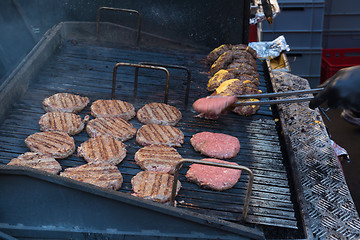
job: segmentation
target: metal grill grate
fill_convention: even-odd
[[[204,55],[184,52],[177,52],[143,49],[116,48],[96,43],[68,41],[61,45],[56,53],[41,70],[29,87],[28,91],[22,99],[16,103],[7,118],[0,127],[0,164],[6,164],[13,158],[27,151],[23,140],[29,135],[39,131],[38,121],[44,112],[42,108],[42,99],[58,92],[68,92],[88,96],[92,102],[98,99],[110,99],[111,95],[112,67],[118,62],[138,63],[144,61],[154,61],[162,63],[184,66],[190,69],[192,73],[192,80],[189,99],[189,103],[200,97],[207,95],[206,89],[207,77],[200,72],[206,71],[200,63]],[[182,130],[185,136],[185,144],[177,150],[185,158],[191,158],[200,159],[205,157],[194,151],[190,143],[190,139],[193,134],[203,131],[220,132],[238,137],[241,144],[241,150],[237,157],[232,160],[253,170],[254,174],[254,182],[247,220],[250,223],[297,229],[299,225],[295,213],[283,155],[272,113],[268,106],[262,106],[256,115],[249,117],[243,117],[230,113],[217,121],[207,120],[196,118],[190,106],[185,107],[183,102],[186,85],[186,74],[179,70],[170,70],[169,104],[177,107],[183,112],[183,118],[177,126]],[[219,192],[201,189],[195,184],[187,182],[184,176],[188,168],[182,167],[179,179],[182,183],[182,187],[176,199],[180,208],[186,208],[197,212],[227,220],[236,222],[242,211],[248,176],[244,173],[236,186],[230,190]],[[139,85],[136,98],[132,98],[133,84],[133,69],[119,68],[116,93],[116,98],[131,102],[137,110],[145,104],[153,101],[162,102],[164,98],[164,78],[154,71],[139,70]],[[123,175],[124,182],[120,191],[131,194],[131,178],[141,170],[134,162],[134,154],[140,147],[133,139],[125,142],[127,146],[127,155],[124,161],[119,165],[119,169]],[[83,159],[74,155],[59,161],[63,168],[78,166],[86,163]],[[266,93],[266,87],[263,68],[259,61],[259,71],[261,75],[261,84],[259,88]],[[77,146],[89,138],[85,131],[74,137]],[[135,119],[130,121],[137,129],[142,125]],[[89,105],[80,115],[90,114]]]

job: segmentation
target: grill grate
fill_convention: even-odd
[[[183,52],[176,52],[145,49],[115,48],[97,43],[68,41],[64,43],[51,58],[32,82],[25,96],[15,104],[8,116],[0,127],[0,164],[7,164],[10,160],[27,151],[23,140],[29,135],[39,131],[38,121],[44,112],[42,108],[42,99],[58,92],[68,92],[88,96],[92,102],[98,99],[110,99],[111,95],[112,71],[113,66],[118,62],[138,63],[144,61],[154,61],[162,63],[184,66],[191,70],[192,80],[189,99],[190,104],[200,97],[207,95],[206,89],[207,77],[200,73],[206,71],[199,62],[205,55]],[[249,117],[243,117],[230,113],[216,121],[196,118],[191,106],[185,106],[183,101],[186,89],[186,72],[169,68],[170,75],[169,99],[168,103],[179,108],[183,114],[183,118],[177,126],[182,130],[185,136],[185,144],[177,150],[185,158],[201,159],[205,157],[194,151],[190,143],[191,136],[197,132],[206,131],[220,132],[238,137],[241,144],[240,154],[232,160],[251,169],[254,173],[254,181],[247,220],[250,223],[276,226],[294,229],[298,229],[298,221],[295,215],[294,207],[286,169],[280,143],[272,113],[268,106],[262,106],[256,115]],[[180,170],[179,179],[182,183],[182,187],[176,199],[179,208],[185,208],[208,215],[231,221],[237,221],[242,212],[243,204],[248,176],[244,173],[237,185],[233,188],[223,192],[200,189],[197,185],[187,182],[184,176],[188,168],[184,167]],[[117,74],[116,98],[131,102],[137,110],[147,103],[152,102],[162,102],[164,98],[164,77],[155,71],[139,69],[139,75],[137,97],[132,98],[134,72],[132,68],[119,68]],[[124,182],[120,191],[131,194],[131,178],[141,170],[133,161],[135,153],[140,147],[133,138],[125,142],[127,146],[127,155],[124,161],[119,165],[119,169],[123,175]],[[63,168],[78,166],[86,163],[83,159],[74,155],[59,161]],[[259,72],[261,76],[261,84],[258,88],[266,93],[266,87],[263,68],[259,61]],[[88,134],[84,131],[74,137],[77,146],[88,139]],[[79,114],[83,117],[90,114],[89,106]],[[138,130],[141,125],[135,118],[130,121]]]

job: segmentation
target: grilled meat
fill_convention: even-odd
[[[43,107],[46,112],[56,112],[54,111],[69,112],[75,113],[79,112],[86,107],[89,103],[90,102],[88,97],[81,97],[81,96],[68,93],[58,93],[56,94],[51,96],[43,100]]]
[[[172,147],[181,147],[181,145],[184,141],[184,135],[181,130],[175,127],[171,126],[166,126],[154,124],[149,124],[151,125],[143,125],[138,131],[136,135],[136,140],[139,144],[143,146],[155,144],[153,145],[164,145]]]
[[[209,53],[205,59],[205,64],[211,66],[219,57],[221,55],[225,52],[231,49],[232,47],[232,45],[228,44],[224,44],[216,48]]]
[[[124,101],[118,100],[98,100],[94,102],[93,102],[90,108],[91,110],[91,115],[95,117],[119,117],[124,119],[125,120],[129,120],[133,118],[136,115],[134,106],[130,103]]]
[[[90,137],[94,137],[104,135],[110,136],[122,141],[125,141],[134,137],[136,133],[136,128],[134,128],[132,124],[123,119],[119,117],[115,118],[116,117],[108,117],[106,118],[97,118],[89,121],[89,122],[86,127],[87,132]]]
[[[234,74],[234,73],[224,69],[220,69],[212,78],[210,78],[208,82],[207,89],[209,91],[213,91],[221,85],[224,81],[232,79],[246,80],[250,80],[254,85],[259,86],[260,82],[259,83],[259,79],[249,75],[244,74],[238,75]]]
[[[259,90],[258,90],[256,85],[255,85],[249,80],[229,79],[231,80],[227,80],[220,84],[220,86],[215,90],[214,95],[231,96],[241,95],[246,94],[255,94],[259,93]]]
[[[38,153],[31,152],[27,152],[25,153],[20,155],[16,158],[12,159],[7,165],[18,166],[23,166],[32,168],[45,171],[54,174],[58,174],[61,170],[62,169],[60,164],[52,156]]]
[[[78,155],[84,158],[87,162],[103,162],[114,165],[118,165],[126,156],[126,146],[121,141],[106,135],[102,135],[104,136],[99,136],[89,139],[81,144],[78,148]]]
[[[219,57],[211,66],[209,72],[210,76],[212,76],[221,69],[226,69],[228,65],[232,62],[233,58],[233,52],[231,51],[227,51],[225,52],[219,56]]]
[[[253,65],[255,68],[257,65],[257,58],[254,58],[249,52],[236,50],[238,51],[232,50],[233,60],[233,62],[244,62],[244,61],[251,65]]]
[[[175,148],[166,146],[156,145],[149,145],[151,146],[146,146],[138,150],[135,154],[135,162],[144,170],[151,171],[168,173],[173,174],[175,170],[175,167],[178,162],[182,160],[181,155],[177,152]]]
[[[82,120],[80,116],[72,113],[62,112],[49,112],[41,116],[39,123],[41,132],[42,131],[61,131],[66,133],[70,135],[74,135],[79,133],[83,130],[84,126],[84,122]]]
[[[260,109],[260,105],[248,105],[244,106],[236,106],[235,108],[231,109],[231,111],[239,115],[246,116],[254,115]],[[248,100],[242,100],[238,102],[245,101],[260,101],[257,99],[246,99]]]
[[[191,144],[195,150],[201,152],[201,154],[211,157],[216,158],[222,159],[226,159],[235,157],[238,153],[240,149],[240,144],[239,140],[235,137],[226,134],[209,132],[199,132],[201,133],[194,134],[190,140]]]
[[[172,189],[174,178],[173,176],[167,173],[156,172],[150,171],[141,171],[131,179],[132,189],[134,193],[132,195],[142,198],[162,203],[166,203],[170,201]],[[176,193],[177,194],[181,187],[181,183],[178,179]]]
[[[243,63],[237,62],[233,62],[228,65],[228,67],[229,69],[234,68],[242,69],[247,70],[247,71],[256,73],[257,71],[257,67],[255,67],[252,65],[248,63],[244,62]]]
[[[254,69],[246,68],[230,68],[226,69],[228,72],[232,73],[236,76],[241,75],[245,75],[243,74],[249,75],[255,78],[260,79],[260,74],[256,71],[252,70]]]
[[[65,169],[64,172],[61,172],[60,175],[61,176],[73,179],[78,181],[87,183],[95,185],[99,187],[108,188],[106,189],[116,190],[120,189],[123,182],[123,178],[120,172],[116,166],[110,164],[97,162],[98,163],[88,163],[77,167],[69,168]]]
[[[257,59],[257,53],[254,49],[249,46],[242,44],[234,45],[228,44],[224,44],[213,50],[209,53],[205,59],[205,64],[210,66],[225,52],[230,50],[238,52],[247,52],[251,54],[252,58]]]
[[[174,126],[181,120],[182,116],[181,112],[175,107],[162,103],[156,103],[155,102],[147,104],[140,109],[139,109],[137,113],[137,117],[140,122],[144,124],[150,124],[169,125]]]
[[[71,155],[75,150],[75,143],[73,138],[66,133],[57,131],[49,131],[47,132],[41,132],[35,133],[29,136],[25,139],[25,143],[28,148],[33,152],[51,155],[55,158],[65,158]]]
[[[218,191],[223,191],[231,188],[236,185],[241,175],[241,170],[234,169],[214,166],[207,165],[201,164],[191,164],[186,174],[187,181],[194,182],[201,187],[206,189],[210,189]],[[210,162],[227,164],[234,165],[238,165],[237,163],[219,160],[217,159],[207,158],[202,160]]]

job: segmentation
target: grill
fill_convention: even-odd
[[[147,103],[166,101],[181,110],[183,118],[177,125],[185,134],[185,141],[182,147],[177,149],[183,158],[196,159],[205,158],[199,153],[194,151],[189,141],[193,134],[203,131],[221,132],[239,138],[241,145],[240,153],[232,160],[252,170],[254,179],[246,222],[241,221],[249,176],[244,170],[241,178],[234,188],[221,192],[201,189],[197,185],[187,182],[184,176],[189,164],[185,164],[179,172],[179,179],[183,185],[176,199],[177,203],[176,208],[162,205],[130,196],[131,192],[131,178],[141,170],[134,162],[134,154],[140,147],[134,139],[126,141],[128,155],[118,167],[124,178],[124,184],[118,192],[104,190],[57,176],[50,176],[35,170],[31,171],[21,168],[0,166],[1,178],[9,184],[2,185],[2,192],[10,194],[15,188],[20,199],[16,197],[5,198],[0,207],[5,214],[0,217],[1,229],[9,233],[21,236],[29,236],[35,232],[44,236],[50,233],[60,233],[67,237],[81,236],[85,238],[122,236],[128,240],[132,236],[159,239],[173,237],[179,239],[232,239],[263,238],[306,238],[306,226],[302,206],[297,203],[297,195],[302,193],[295,190],[287,163],[287,155],[275,119],[277,115],[267,106],[262,106],[256,115],[249,117],[243,117],[230,113],[216,121],[196,118],[190,104],[200,97],[207,95],[206,88],[208,77],[202,73],[208,70],[200,63],[207,53],[202,48],[196,48],[159,38],[153,35],[142,34],[140,47],[126,44],[129,39],[136,39],[136,32],[110,24],[101,24],[101,28],[116,34],[116,42],[123,38],[122,44],[112,42],[101,32],[96,42],[94,23],[69,23],[61,23],[49,31],[17,71],[16,76],[20,76],[18,82],[23,84],[8,96],[1,96],[5,99],[25,93],[6,114],[0,129],[0,164],[5,165],[13,158],[27,151],[24,140],[27,136],[39,131],[38,121],[44,112],[42,108],[42,99],[58,92],[67,92],[89,97],[92,102],[98,99],[110,99],[112,95],[117,99],[129,101],[137,110]],[[122,222],[124,229],[115,224],[99,216],[103,232],[94,227],[85,226],[86,218],[93,218],[92,209],[103,209],[105,205],[114,207],[114,213],[107,211],[104,215],[112,220],[120,209],[128,213],[121,215],[134,216],[138,219],[146,218],[165,227],[175,223],[178,228],[180,219],[184,220],[183,230],[163,230],[161,226],[149,227],[151,231],[136,230],[131,223]],[[91,201],[91,206],[78,204],[70,201],[68,206],[56,205],[60,208],[56,213],[60,223],[55,223],[41,204],[49,205],[51,199],[58,203],[51,195],[68,191],[62,188],[72,189],[68,196],[71,200]],[[120,62],[132,64],[157,62],[153,65],[183,66],[191,72],[191,81],[188,83],[188,73],[181,68],[169,67],[169,89],[166,88],[166,77],[164,73],[153,69],[136,69],[131,66],[121,66],[117,68],[115,85],[112,89],[114,65]],[[38,211],[38,216],[32,223],[11,214],[14,212],[31,214],[27,207],[19,207],[29,199],[33,204],[40,196],[45,196],[45,203],[32,205],[33,211]],[[271,90],[270,78],[265,62],[258,61],[258,70],[261,75],[261,82],[259,89],[266,92]],[[83,159],[74,155],[59,161],[63,168],[78,166],[86,163]],[[72,228],[80,222],[65,217],[71,215],[72,210],[84,215],[78,228]],[[74,137],[77,146],[88,139],[88,134],[84,131]],[[130,121],[138,130],[142,125],[135,118]],[[91,112],[89,106],[79,114],[83,117]],[[74,197],[82,192],[90,193],[80,198]],[[40,56],[47,55],[49,59],[40,61]],[[26,90],[21,88],[32,78]],[[31,193],[28,188],[33,188],[39,195]],[[35,72],[28,64],[40,69]],[[137,88],[133,85],[137,74]]]

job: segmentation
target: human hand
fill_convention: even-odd
[[[335,108],[339,106],[345,109],[356,111],[360,111],[360,66],[353,66],[355,67],[350,67],[339,70],[336,74],[319,86],[324,88],[324,90],[315,96],[313,100],[310,101],[309,106],[312,109],[314,109],[323,103],[327,101],[328,106],[331,108]]]

